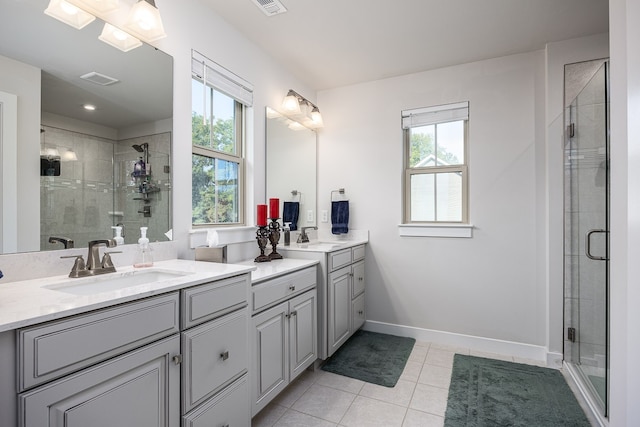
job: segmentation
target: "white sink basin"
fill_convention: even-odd
[[[300,243],[296,244],[298,248],[319,251],[330,251],[338,249],[344,246],[346,243],[338,242],[332,242],[314,241],[316,242],[304,243]]]
[[[139,270],[120,273],[111,273],[103,275],[81,278],[71,278],[62,282],[44,286],[44,288],[76,295],[89,295],[118,290],[130,287],[174,279],[191,274],[186,272],[163,270],[150,269],[148,270]]]

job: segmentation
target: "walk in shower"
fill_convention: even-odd
[[[598,60],[565,66],[565,103],[564,122],[565,126],[564,153],[564,303],[565,310],[564,357],[567,366],[590,403],[603,418],[607,416],[608,400],[609,320],[608,305],[609,283],[609,142],[608,61]]]

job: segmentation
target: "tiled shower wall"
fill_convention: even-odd
[[[61,155],[67,149],[73,149],[78,157],[77,161],[62,161],[60,176],[42,176],[40,188],[40,229],[41,251],[63,248],[59,243],[52,244],[47,241],[52,235],[73,239],[77,246],[86,246],[87,241],[113,237],[112,226],[118,223],[125,224],[125,243],[136,243],[139,236],[139,227],[148,226],[150,241],[167,241],[165,234],[171,227],[170,157],[171,137],[170,132],[117,141],[48,126],[42,126],[45,132],[41,133],[41,148],[57,148]],[[134,150],[131,145],[149,143],[149,155],[152,168],[151,180],[160,191],[149,195],[148,203],[151,207],[151,217],[145,217],[139,212],[146,202],[136,199],[140,197],[138,190],[139,185],[131,176],[133,165],[141,153]]]

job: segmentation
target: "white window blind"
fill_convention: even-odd
[[[253,102],[253,85],[222,66],[207,58],[193,49],[192,54],[192,73],[200,77],[208,85],[233,98],[247,107],[251,107]]]
[[[406,110],[402,111],[402,128],[407,129],[414,127],[423,126],[462,120],[468,120],[469,112],[469,101],[458,103],[422,108]]]

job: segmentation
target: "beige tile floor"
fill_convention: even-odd
[[[356,427],[362,426],[371,427],[377,426],[392,427],[434,427],[443,426],[454,354],[457,353],[539,365],[539,362],[518,359],[439,345],[432,343],[416,342],[402,375],[394,388],[384,387],[341,376],[320,370],[306,371],[297,379],[252,420],[252,427],[329,427],[333,426]]]

